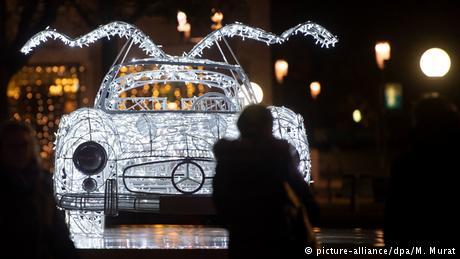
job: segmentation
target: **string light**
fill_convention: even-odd
[[[240,66],[198,58],[205,48],[209,48],[225,37],[250,38],[270,45],[283,43],[295,34],[311,35],[322,47],[334,46],[338,39],[318,24],[308,22],[292,27],[279,36],[263,30],[238,23],[227,25],[211,33],[181,57],[167,55],[161,50],[142,32],[133,25],[120,22],[112,22],[75,39],[50,29],[40,32],[27,42],[22,50],[25,54],[49,38],[59,39],[69,46],[86,46],[103,37],[118,36],[132,39],[151,58],[136,60],[112,67],[104,78],[94,104],[94,108],[81,108],[61,118],[55,142],[55,165],[54,188],[61,207],[67,210],[67,217],[72,235],[100,235],[104,228],[103,212],[111,209],[111,196],[117,202],[113,208],[128,210],[145,207],[146,211],[158,209],[155,203],[158,194],[210,194],[212,190],[212,180],[215,170],[215,163],[212,151],[213,144],[220,138],[234,139],[238,137],[236,123],[239,113],[245,105],[260,102],[263,96],[262,90],[251,83]],[[306,181],[310,183],[310,154],[302,116],[284,107],[270,106],[274,119],[273,133],[275,137],[287,140],[297,151],[299,158],[299,169]],[[93,147],[85,150],[97,150],[100,164],[96,172],[78,168],[78,150],[89,146]],[[178,83],[183,84],[187,90],[193,93],[196,85],[199,96],[182,97],[182,93],[175,88]],[[187,24],[185,12],[178,12],[178,30]],[[148,96],[137,96],[146,85],[154,85]],[[73,110],[76,106],[76,101],[65,101],[64,111]],[[139,199],[132,193],[144,193],[143,198]],[[62,78],[60,84],[67,85],[69,79]],[[161,96],[168,93],[168,97],[155,96],[155,91],[159,91]],[[117,183],[123,174],[123,184]],[[88,189],[87,182],[91,182],[92,188]],[[88,155],[82,162],[88,162]],[[177,99],[170,100],[175,94]]]
[[[21,49],[22,53],[26,54],[30,53],[33,49],[49,39],[60,39],[63,43],[72,47],[78,46],[79,47],[88,46],[102,38],[107,37],[109,38],[115,36],[122,38],[129,38],[133,40],[133,43],[139,45],[139,48],[146,52],[149,55],[155,57],[166,57],[165,53],[156,45],[142,32],[135,26],[124,22],[117,21],[105,25],[98,28],[89,33],[75,39],[73,39],[67,36],[49,28],[36,34],[30,39],[26,43]],[[84,72],[84,68],[80,66],[80,72]],[[49,67],[47,67],[46,72],[51,72]]]
[[[338,41],[338,39],[323,27],[315,23],[307,22],[298,25],[287,30],[279,36],[265,31],[261,29],[252,27],[239,23],[229,24],[209,34],[193,47],[191,51],[187,53],[187,57],[195,57],[200,56],[205,48],[209,48],[222,39],[222,37],[229,37],[231,38],[237,36],[242,38],[243,40],[247,38],[263,42],[268,45],[285,43],[291,36],[299,33],[305,36],[310,35],[315,39],[317,44],[327,48],[331,45],[334,46]]]
[[[310,35],[315,39],[316,43],[327,48],[331,45],[334,46],[339,40],[323,27],[315,23],[309,22],[305,22],[287,30],[278,36],[258,28],[251,27],[240,23],[229,24],[214,32],[208,35],[193,47],[191,51],[183,56],[193,58],[202,54],[203,49],[209,48],[224,37],[232,37],[237,36],[244,39],[247,38],[259,41],[264,42],[268,45],[275,44],[280,44],[288,40],[290,36],[295,35],[299,33],[305,36]],[[63,43],[72,47],[77,46],[81,47],[88,46],[102,38],[117,36],[121,38],[130,38],[142,50],[151,57],[160,58],[168,58],[166,54],[141,31],[136,26],[126,23],[117,21],[101,26],[89,33],[74,39],[48,28],[36,34],[21,48],[21,52],[27,54],[31,52],[37,46],[51,38],[61,40]],[[46,67],[46,72],[50,71],[50,67]]]

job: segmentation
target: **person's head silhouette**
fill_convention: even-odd
[[[16,122],[11,121],[0,124],[0,181],[2,185],[2,197],[6,197],[3,202],[3,207],[10,209],[0,214],[0,227],[4,235],[8,237],[2,251],[14,254],[16,258],[60,258],[77,259],[79,256],[70,237],[64,216],[57,208],[53,195],[53,190],[51,174],[41,168],[41,162],[38,143],[33,131],[29,126]]]
[[[11,171],[20,172],[33,163],[36,167],[40,165],[40,161],[38,153],[38,145],[35,138],[32,134],[32,130],[26,125],[12,121],[3,123],[0,127],[0,163]]]
[[[240,132],[242,138],[264,138],[272,136],[273,121],[273,117],[269,109],[262,105],[257,104],[247,106],[240,115],[237,122],[237,126]]]

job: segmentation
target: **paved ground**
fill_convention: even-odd
[[[228,236],[227,231],[221,228],[198,225],[173,225],[154,224],[150,225],[121,225],[106,229],[104,236],[99,238],[75,237],[75,243],[81,254],[82,258],[128,258],[132,259],[137,258],[218,258],[223,259],[227,258],[227,254]],[[342,249],[346,248],[348,250],[360,247],[371,247],[378,248],[383,247],[383,232],[379,229],[347,228],[349,229],[315,228],[314,230],[320,243],[320,247],[329,248]]]
[[[228,245],[228,234],[226,230],[222,228],[197,225],[172,225],[155,224],[151,225],[122,225],[106,229],[103,237],[75,237],[74,240],[76,247],[82,249],[226,249]],[[315,228],[314,230],[320,243],[325,246],[344,247],[349,246],[360,245],[372,247],[379,247],[383,246],[383,233],[381,229],[373,229],[351,228],[345,229]]]

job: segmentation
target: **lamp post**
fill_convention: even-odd
[[[381,72],[380,82],[377,88],[378,108],[378,121],[377,125],[378,137],[378,150],[381,155],[381,165],[383,169],[385,169],[386,161],[386,131],[385,133],[386,125],[385,117],[384,98],[384,89],[386,81],[385,74],[385,61],[390,60],[391,56],[391,47],[389,41],[384,41],[375,43],[375,54],[376,62],[378,67]]]

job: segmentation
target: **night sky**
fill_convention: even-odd
[[[428,3],[412,1],[386,1],[365,3],[356,1],[272,1],[272,31],[279,34],[287,28],[308,20],[319,23],[339,37],[339,43],[333,49],[321,49],[310,40],[294,37],[285,45],[273,47],[273,61],[281,57],[289,61],[289,74],[284,85],[276,85],[277,96],[275,100],[275,104],[286,104],[306,117],[307,125],[313,135],[313,128],[325,128],[330,132],[330,136],[338,138],[345,142],[350,139],[355,144],[362,142],[369,144],[372,142],[372,130],[376,125],[378,101],[377,87],[384,81],[401,83],[403,88],[403,106],[401,110],[388,112],[386,116],[389,121],[390,133],[400,134],[403,129],[408,127],[411,107],[423,93],[435,91],[454,100],[458,106],[460,102],[458,56],[460,44],[460,20],[458,16],[460,9],[460,4],[453,1],[432,1]],[[438,47],[444,49],[450,56],[452,65],[448,74],[443,79],[430,79],[423,74],[419,67],[419,60],[422,53],[430,47]],[[382,73],[376,65],[374,48],[375,43],[383,40],[389,41],[391,45],[391,59]],[[315,100],[310,97],[308,85],[313,81],[320,81],[322,85],[320,96]],[[352,119],[353,109],[360,109],[363,114],[363,121],[357,126]]]

